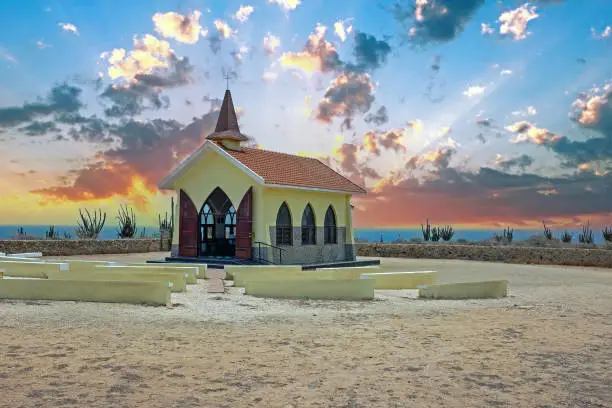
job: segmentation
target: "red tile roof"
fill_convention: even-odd
[[[317,159],[270,151],[245,147],[240,151],[228,149],[218,144],[225,151],[244,165],[263,178],[266,184],[273,184],[342,191],[348,193],[366,193],[365,189],[338,173]]]

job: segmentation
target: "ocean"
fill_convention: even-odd
[[[422,233],[420,228],[416,229],[370,229],[356,228],[354,235],[356,240],[365,239],[372,242],[393,242],[399,238],[406,240],[413,238],[422,238]],[[462,229],[456,230],[453,240],[462,239],[473,241],[477,241],[491,238],[496,233],[501,235],[503,229],[483,229],[479,230],[473,229]],[[23,227],[25,233],[30,236],[43,237],[50,226],[42,225],[28,225]],[[19,226],[15,225],[0,225],[0,239],[10,239],[16,234]],[[542,234],[543,230],[524,230],[514,229],[514,240],[524,240],[536,234]],[[116,226],[107,226],[102,229],[99,239],[114,239],[117,237]],[[73,238],[77,238],[74,232],[74,226],[55,226],[55,231],[62,236],[65,232],[71,234]],[[145,229],[145,237],[151,237],[158,236],[159,230],[157,226],[147,226]],[[601,229],[593,229],[594,238],[596,243],[600,244],[604,243],[601,231]],[[572,242],[578,242],[578,234],[582,231],[577,230],[568,232],[574,237]],[[564,232],[553,230],[553,236],[558,237]],[[141,236],[142,227],[138,227],[137,236]]]

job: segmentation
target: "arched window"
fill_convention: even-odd
[[[292,226],[291,215],[287,205],[284,201],[277,213],[276,226],[276,245],[292,245]]]
[[[324,244],[337,244],[337,233],[336,216],[333,207],[330,205],[327,210],[325,215],[324,226]]]
[[[200,213],[201,223],[201,240],[203,244],[210,241],[214,240],[215,236],[215,223],[214,216],[211,207],[207,201],[203,207]]]
[[[234,236],[235,235],[236,221],[236,211],[232,205],[228,210],[225,216],[225,238],[228,239]]]
[[[312,245],[316,244],[316,228],[315,221],[314,212],[310,204],[307,204],[302,216],[302,245]]]

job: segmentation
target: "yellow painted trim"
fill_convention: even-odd
[[[508,283],[507,279],[498,281],[469,282],[431,285],[419,289],[419,297],[423,298],[438,299],[468,299],[491,298],[507,297]]]
[[[171,299],[169,286],[167,282],[82,281],[39,280],[35,279],[2,279],[0,283],[0,299],[77,301],[119,303],[165,305],[170,304]]]
[[[66,263],[36,262],[6,261],[0,261],[0,265],[5,271],[4,275],[10,277],[20,277],[46,279],[45,272],[52,271],[67,271],[69,267]]]
[[[327,280],[273,281],[256,281],[248,282],[245,290],[245,294],[253,296],[275,298],[306,299],[350,300],[370,300],[374,298],[375,279],[359,279],[357,280]]]
[[[140,282],[162,282],[171,283],[171,292],[184,292],[187,290],[185,277],[180,274],[170,272],[166,273],[154,272],[128,272],[108,271],[105,270],[101,271],[74,272],[68,271],[55,271],[46,273],[48,279],[55,280],[100,281],[117,281]]]
[[[408,289],[416,289],[420,286],[425,285],[432,285],[436,283],[437,279],[437,271],[421,271],[417,272],[393,272],[371,273],[362,273],[359,278],[366,279],[376,279],[376,289],[389,289],[393,290]]]

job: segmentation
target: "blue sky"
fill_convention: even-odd
[[[612,155],[612,91],[606,87],[612,76],[612,3],[607,0],[541,0],[532,2],[468,0],[337,1],[301,0],[292,9],[290,0],[224,1],[4,1],[0,5],[0,153],[12,159],[3,163],[0,223],[25,222],[50,217],[68,221],[78,206],[112,208],[123,202],[134,204],[144,216],[154,219],[168,198],[154,187],[171,165],[201,142],[201,137],[181,131],[198,117],[202,133],[215,121],[216,101],[224,92],[223,70],[236,73],[229,87],[241,112],[240,127],[262,148],[286,152],[318,155],[349,177],[367,186],[371,193],[358,201],[357,223],[368,226],[413,225],[428,215],[453,223],[487,225],[511,222],[525,226],[544,219],[571,226],[587,219],[602,223],[611,218],[612,206],[599,204],[612,197],[609,186]],[[94,114],[103,131],[86,138],[77,124],[58,121],[54,129],[28,134],[24,128],[30,124],[50,127],[63,107],[56,103],[44,114],[17,117],[27,110],[26,102],[44,101],[55,86],[72,86],[80,117],[90,125]],[[160,67],[111,78],[109,57],[114,50],[134,51],[134,39],[148,35],[168,44],[172,55]],[[199,19],[185,22],[202,26],[207,33],[189,41],[162,29],[152,16],[161,15],[169,22],[171,12],[180,18],[200,11]],[[139,107],[128,113],[108,115],[109,107],[126,102],[104,94],[112,85],[138,89]],[[137,88],[139,74],[169,79],[175,62],[186,62],[173,85]],[[233,31],[214,52],[211,39],[218,35],[214,20],[225,22]],[[332,58],[310,73],[299,63],[287,63],[290,58]],[[155,120],[171,122],[172,131],[130,134]],[[263,40],[269,34],[281,40],[271,56],[264,53]],[[243,23],[234,16],[241,6],[253,8]],[[338,21],[349,30],[344,41],[333,31]],[[328,48],[306,48],[309,36]],[[327,27],[326,34],[316,37],[317,24]],[[377,120],[370,120],[381,108],[387,113]],[[231,53],[244,48],[241,62]],[[346,88],[331,82],[347,78]],[[504,16],[510,18],[504,33]]]

